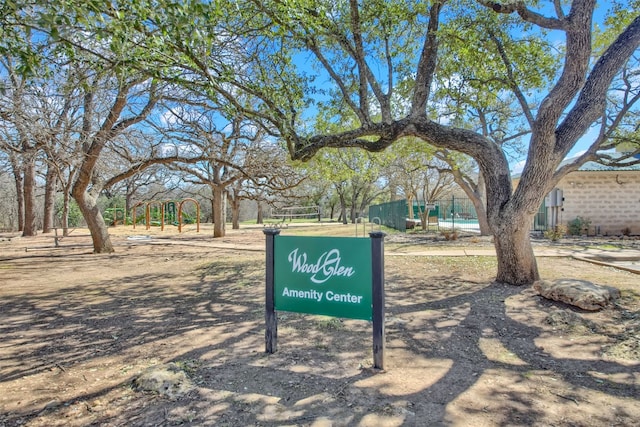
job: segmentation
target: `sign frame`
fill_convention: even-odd
[[[366,257],[366,265],[354,265],[351,256],[344,260],[340,251],[345,245],[354,244],[361,249],[367,245],[363,238],[354,238],[360,242],[356,243],[351,238],[325,237],[317,237],[293,238],[296,236],[279,236],[281,230],[269,228],[263,231],[266,237],[265,306],[265,352],[272,354],[277,351],[277,307],[287,311],[371,320],[373,325],[373,356],[375,368],[383,369],[385,340],[384,321],[384,232],[370,232],[370,252]],[[330,281],[337,282],[318,291],[314,285],[321,286]],[[352,277],[360,282],[353,286],[347,282]],[[354,316],[349,314],[349,308],[358,307]],[[335,290],[346,284],[349,290],[344,291]],[[287,286],[296,286],[294,295]],[[325,304],[313,305],[314,297],[318,304],[324,299]],[[308,279],[316,276],[312,283],[303,283]],[[296,244],[306,244],[311,246],[297,248]],[[365,269],[366,273],[357,274],[358,269]],[[370,294],[365,291],[365,287],[370,290]],[[286,273],[287,268],[291,270],[290,274]],[[331,292],[327,301],[327,292]],[[276,296],[276,288],[280,295]],[[288,290],[284,296],[284,289]],[[296,298],[304,301],[295,301]]]

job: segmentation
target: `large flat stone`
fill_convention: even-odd
[[[169,363],[164,365],[152,366],[146,369],[137,377],[133,381],[133,387],[136,391],[151,392],[171,398],[177,398],[191,391],[194,387],[188,376],[179,366],[174,363]]]
[[[570,279],[560,279],[552,281],[540,280],[534,283],[533,287],[539,294],[545,298],[557,301],[591,311],[597,311],[607,306],[620,297],[620,291],[614,287],[599,285],[584,280]]]

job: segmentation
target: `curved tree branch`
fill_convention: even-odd
[[[560,19],[546,17],[527,8],[523,1],[519,1],[504,3],[494,1],[482,0],[478,0],[478,3],[491,9],[495,12],[505,14],[517,13],[525,21],[530,22],[547,29],[564,29],[564,16],[558,4],[557,0],[554,1],[556,12]]]
[[[640,45],[640,16],[638,16],[618,37],[607,49],[594,66],[574,106],[560,125],[556,133],[557,137],[556,151],[564,155],[569,151],[575,142],[601,114],[604,107],[606,93],[613,79],[635,51]]]
[[[354,57],[358,70],[359,82],[358,86],[359,100],[359,108],[363,115],[366,121],[364,124],[368,124],[370,121],[370,117],[368,111],[368,92],[367,77],[365,69],[367,68],[364,50],[364,45],[362,37],[359,13],[359,6],[357,0],[350,0],[350,20],[354,43]]]
[[[493,32],[489,32],[489,37],[494,43],[502,60],[506,70],[508,79],[507,83],[511,88],[515,95],[530,126],[533,126],[534,121],[534,117],[527,100],[524,94],[520,88],[514,76],[512,63],[509,59],[503,45]]]
[[[436,1],[431,8],[428,26],[426,35],[417,69],[414,92],[411,107],[410,115],[415,117],[426,114],[426,107],[437,63],[438,47],[438,38],[437,33],[439,26],[440,12],[446,1]]]
[[[575,96],[584,84],[591,56],[592,17],[595,6],[595,0],[575,0],[568,18],[571,24],[566,27],[566,51],[565,62],[562,73],[554,87],[541,103],[533,130],[534,134],[538,131],[544,135],[553,132],[559,119],[569,104],[574,100]]]

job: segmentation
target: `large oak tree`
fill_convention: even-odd
[[[287,122],[275,121],[294,158],[307,160],[323,147],[359,147],[372,151],[382,150],[404,136],[413,136],[436,146],[465,153],[475,159],[485,182],[487,202],[487,219],[493,233],[498,259],[497,281],[515,284],[528,284],[538,279],[539,275],[529,236],[532,215],[537,211],[544,197],[566,173],[576,169],[584,162],[598,158],[598,149],[607,144],[615,128],[633,108],[638,96],[637,80],[626,78],[627,90],[616,115],[607,118],[607,97],[613,89],[612,84],[629,62],[634,61],[640,41],[640,16],[624,15],[625,25],[617,25],[618,31],[595,59],[593,51],[595,0],[573,0],[568,6],[555,0],[551,9],[533,9],[537,2],[509,1],[361,2],[351,0],[347,2],[255,2],[257,11],[269,17],[278,37],[271,39],[315,58],[331,83],[328,103],[339,104],[349,117],[357,117],[358,125],[341,131],[309,135]],[[485,50],[487,56],[502,58],[502,65],[495,68],[493,79],[502,81],[514,95],[530,132],[527,160],[518,186],[513,189],[508,159],[502,146],[481,133],[440,121],[434,114],[433,84],[440,71],[438,65],[448,41],[446,27],[461,16],[476,25],[473,38],[467,32],[465,49]],[[563,51],[561,68],[549,82],[541,75],[539,88],[523,87],[524,76],[536,70],[535,58],[520,58],[515,55],[526,50],[512,48],[543,36],[549,30]],[[559,166],[576,143],[594,126],[601,130],[587,151],[574,162]],[[412,96],[406,112],[399,116],[392,107],[395,87],[411,78]],[[292,118],[282,107],[269,117],[277,119],[280,114]],[[421,43],[416,50],[406,50],[416,40]],[[415,62],[407,61],[414,54]]]

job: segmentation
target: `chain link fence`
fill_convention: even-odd
[[[459,230],[474,233],[479,233],[480,229],[477,215],[474,205],[468,197],[452,196],[450,197],[436,200],[428,204],[413,202],[411,210],[406,199],[370,206],[369,211],[369,221],[379,223],[388,227],[404,232],[408,229],[422,228],[422,220],[427,221],[425,229],[429,231]],[[548,229],[548,213],[544,202],[532,219],[531,232],[542,233]],[[428,214],[424,215],[428,207]]]
[[[383,225],[401,231],[414,228],[421,228],[423,219],[427,222],[425,228],[429,231],[452,230],[463,230],[473,232],[479,232],[479,226],[476,212],[472,202],[468,198],[456,196],[433,201],[429,204],[413,202],[410,210],[406,199],[370,206],[369,211],[369,222],[379,221]]]

